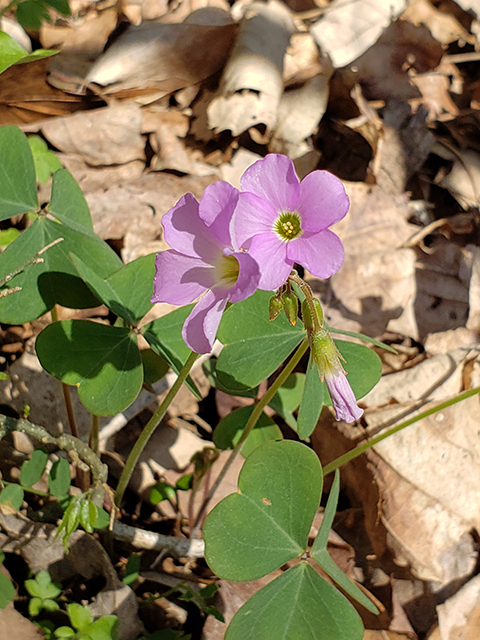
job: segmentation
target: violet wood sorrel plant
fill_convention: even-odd
[[[0,273],[13,274],[7,285],[15,292],[0,298],[0,321],[13,324],[30,321],[52,310],[53,321],[37,336],[36,352],[44,368],[63,383],[67,400],[69,385],[76,385],[81,402],[93,413],[91,447],[98,441],[98,416],[120,413],[135,400],[144,382],[150,387],[165,370],[165,361],[179,376],[138,439],[125,466],[114,497],[119,505],[137,459],[183,381],[199,397],[199,393],[188,374],[199,352],[209,352],[216,335],[225,346],[216,361],[210,361],[206,372],[213,384],[226,392],[256,397],[255,405],[234,413],[218,425],[213,442],[220,448],[233,448],[232,456],[253,451],[240,483],[245,496],[255,461],[269,465],[269,485],[255,480],[265,506],[274,506],[267,518],[284,532],[274,540],[271,529],[261,527],[272,546],[270,560],[259,569],[265,573],[287,561],[278,549],[286,535],[289,559],[304,555],[311,521],[318,506],[322,473],[317,457],[303,444],[278,441],[282,433],[263,411],[268,404],[305,440],[316,424],[322,405],[332,402],[317,367],[323,357],[332,363],[331,352],[315,339],[327,330],[308,286],[291,269],[294,260],[301,263],[302,242],[309,261],[304,263],[316,274],[330,275],[340,266],[343,256],[340,242],[327,227],[345,215],[349,203],[339,180],[321,171],[326,217],[309,196],[308,184],[319,185],[316,174],[299,184],[290,161],[281,155],[272,157],[282,171],[269,175],[272,156],[257,164],[266,169],[265,180],[278,181],[282,174],[291,184],[292,193],[276,204],[273,232],[282,258],[282,278],[272,285],[280,290],[273,295],[287,312],[269,322],[270,294],[261,276],[273,268],[271,251],[265,264],[255,252],[256,238],[240,228],[237,218],[241,199],[249,194],[220,182],[207,189],[199,204],[188,194],[164,218],[165,235],[172,248],[159,256],[146,256],[124,266],[116,254],[94,232],[90,213],[80,190],[69,173],[62,168],[53,173],[51,202],[40,210],[36,194],[35,165],[26,137],[15,127],[0,127],[0,220],[23,212],[29,213],[31,224],[0,254]],[[285,574],[289,591],[306,600],[321,597],[314,616],[327,617],[328,637],[361,637],[360,620],[346,599],[303,562],[292,572]],[[71,435],[68,444],[73,463],[85,464],[95,472],[93,488],[63,503],[66,515],[60,529],[66,539],[79,523],[92,531],[105,472]],[[381,373],[377,355],[359,343],[336,341],[354,394],[359,398],[372,387]],[[250,579],[251,571],[242,575],[232,569],[241,549],[225,548],[220,526],[208,524],[224,519],[222,502],[206,519],[207,557],[218,574],[235,579]],[[113,327],[88,320],[60,320],[55,307],[88,308],[102,303],[119,318]],[[325,559],[326,536],[322,535],[314,558],[348,591],[373,610],[368,600]],[[150,306],[154,281],[153,299],[188,304],[204,293],[193,309],[189,304],[153,322],[141,324]],[[0,435],[16,428],[41,435],[41,427],[4,419]],[[273,604],[284,587],[272,583],[271,606],[263,617],[266,625],[284,603]],[[258,398],[258,385],[288,360],[268,392]],[[310,346],[313,354],[306,374],[293,371]],[[315,242],[330,266],[312,262],[309,247]],[[311,320],[296,322],[297,296]],[[138,348],[137,335],[142,334],[151,347],[148,358]],[[197,531],[202,522],[206,501],[191,526]],[[306,493],[301,468],[307,469],[311,482]],[[359,410],[352,394],[346,401],[352,412]],[[335,372],[344,376],[336,349]],[[245,556],[245,568],[257,561]],[[75,434],[73,412],[69,412],[71,427]],[[244,521],[243,504],[236,516]],[[36,257],[46,246],[50,247],[38,261]],[[296,625],[310,624],[292,618]],[[323,630],[312,637],[326,637]],[[271,187],[264,197],[273,198]],[[281,478],[289,478],[287,490]],[[232,637],[239,637],[233,624]],[[315,229],[312,220],[321,217]],[[277,461],[283,460],[280,475]],[[330,512],[335,512],[333,495]],[[333,604],[336,614],[328,614]]]
[[[26,212],[30,223],[0,255],[0,322],[19,325],[51,312],[52,322],[37,336],[36,351],[43,368],[62,382],[72,435],[51,436],[42,426],[0,415],[0,438],[16,429],[69,453],[72,463],[92,473],[81,495],[69,496],[69,465],[59,464],[65,473],[55,475],[53,498],[60,494],[64,516],[59,529],[65,541],[80,523],[89,532],[96,526],[108,474],[98,457],[99,417],[117,414],[131,406],[144,386],[150,390],[170,366],[179,376],[134,445],[118,483],[114,501],[120,505],[133,470],[142,451],[183,382],[198,398],[202,397],[188,373],[200,353],[209,353],[216,337],[224,345],[217,359],[205,360],[203,368],[213,386],[227,393],[253,398],[252,405],[233,411],[216,426],[212,441],[218,449],[232,449],[232,454],[189,524],[191,537],[200,533],[209,499],[237,454],[248,456],[239,479],[239,492],[227,497],[206,517],[204,527],[207,561],[220,578],[243,581],[261,577],[292,560],[301,560],[262,589],[240,609],[227,630],[227,640],[241,640],[254,634],[260,640],[281,637],[314,640],[360,640],[363,633],[360,618],[340,591],[323,580],[313,566],[319,565],[344,591],[374,612],[372,602],[334,565],[327,552],[328,533],[336,509],[339,487],[338,474],[330,494],[321,529],[309,550],[308,535],[322,493],[323,471],[316,455],[303,443],[284,440],[280,429],[264,410],[268,406],[303,440],[307,440],[317,424],[323,405],[332,405],[338,419],[356,421],[363,412],[356,402],[376,384],[382,372],[378,355],[360,343],[373,339],[343,331],[354,341],[335,340],[309,285],[292,269],[296,262],[318,277],[329,277],[340,268],[343,258],[342,243],[329,227],[348,213],[348,199],[340,181],[326,172],[314,171],[300,182],[288,157],[270,154],[245,171],[240,192],[224,182],[210,186],[199,203],[188,193],[163,217],[165,236],[171,248],[161,254],[145,256],[126,265],[94,231],[88,206],[73,176],[37,151],[34,160],[28,140],[16,127],[0,127],[0,221]],[[43,472],[49,455],[39,447],[19,477],[21,486],[9,484],[10,503],[17,508]],[[57,308],[93,308],[103,303],[117,319],[112,326],[88,320],[62,320]],[[69,388],[76,385],[80,400],[93,415],[89,446],[77,438]],[[152,306],[151,299],[186,305],[150,323],[143,320]],[[36,176],[53,174],[50,202],[41,209],[37,198]],[[279,372],[264,394],[259,394],[259,384]],[[197,462],[195,487],[208,466]],[[310,357],[305,373],[298,365],[310,348]],[[138,335],[146,339],[150,349],[139,350]],[[370,446],[368,442],[349,454],[349,460]],[[332,462],[325,470],[332,471],[341,463]]]

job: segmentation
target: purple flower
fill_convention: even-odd
[[[328,331],[323,327],[318,331],[312,332],[309,337],[312,355],[316,363],[322,381],[325,380],[336,414],[337,420],[343,420],[346,422],[353,422],[361,417],[364,413],[362,409],[357,405],[355,396],[351,387],[347,379],[346,374],[341,363],[341,356]]]
[[[329,391],[336,414],[337,420],[342,420],[349,423],[353,422],[361,417],[364,412],[357,404],[353,391],[343,371],[325,373],[325,382]]]
[[[192,194],[187,194],[180,199],[175,206],[164,215],[162,220],[165,238],[171,249],[157,254],[152,303],[165,302],[177,305],[190,303],[203,294],[185,322],[182,333],[185,342],[196,353],[208,353],[212,348],[223,312],[228,302],[238,302],[252,295],[258,287],[260,276],[258,265],[252,256],[238,248],[234,237],[232,219],[239,193],[235,188],[224,182],[218,182],[207,187],[199,203]]]
[[[326,171],[314,171],[299,182],[292,160],[283,155],[271,154],[255,163],[245,171],[241,179],[241,191],[235,216],[235,228],[238,243],[260,264],[261,276],[259,288],[273,291],[285,282],[295,262],[305,267],[312,275],[324,279],[334,274],[340,267],[344,258],[343,246],[339,238],[327,228],[345,216],[349,207],[349,199],[340,180]]]

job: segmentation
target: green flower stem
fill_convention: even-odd
[[[288,279],[296,283],[303,293],[310,309],[312,318],[313,326],[313,332],[316,333],[320,332],[321,327],[315,306],[313,293],[311,287],[293,270]]]
[[[309,347],[309,341],[306,337],[299,346],[295,353],[271,386],[256,405],[248,421],[238,442],[235,446],[217,478],[211,487],[202,504],[196,517],[191,537],[195,537],[198,530],[207,506],[212,497],[220,485],[229,469],[240,452],[244,443],[252,431],[261,415],[264,408],[293,371]]]
[[[332,472],[341,466],[356,458],[386,438],[400,431],[414,423],[472,396],[480,393],[480,386],[476,388],[466,391],[451,399],[443,402],[409,419],[369,440],[364,442],[345,454],[339,457],[324,467],[323,468],[324,475]]]
[[[100,419],[98,415],[92,413],[92,422],[91,429],[89,437],[89,445],[92,450],[98,455],[99,440],[99,433]]]
[[[61,381],[65,405],[66,410],[71,433],[74,437],[78,438],[79,437],[73,405],[69,386],[65,383]],[[51,316],[53,322],[59,322],[58,311],[56,305],[51,309]]]
[[[135,444],[128,458],[120,478],[115,494],[115,505],[120,506],[125,491],[138,460],[148,441],[163,418],[169,406],[187,377],[193,365],[199,354],[192,351],[180,372],[175,382],[170,389],[163,401],[145,427]]]

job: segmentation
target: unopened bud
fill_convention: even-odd
[[[269,320],[272,321],[276,319],[282,310],[284,305],[283,301],[281,297],[273,296],[269,301]]]
[[[314,305],[320,325],[323,326],[323,310],[320,303],[318,299],[314,298]]]
[[[315,322],[313,317],[312,310],[307,300],[308,299],[304,299],[301,306],[302,314],[302,319],[304,323],[306,329],[308,333],[312,332],[315,327]],[[323,327],[323,311],[319,301],[314,298],[313,300],[315,313],[317,317],[318,322],[317,326]]]
[[[298,312],[298,299],[296,295],[293,291],[285,291],[282,296],[283,307],[287,318],[290,323],[293,327],[296,323]]]
[[[319,331],[311,333],[310,342],[312,356],[316,362],[319,373],[322,380],[327,376],[345,372],[341,363],[342,357],[329,333],[326,329],[323,328]]]
[[[313,331],[314,325],[312,314],[308,301],[304,299],[301,305],[302,319],[306,330],[309,334]]]

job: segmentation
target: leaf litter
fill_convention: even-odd
[[[162,216],[186,190],[199,197],[207,185],[221,178],[236,184],[243,170],[267,152],[284,152],[294,159],[300,178],[315,168],[329,169],[343,180],[352,203],[349,215],[336,229],[346,248],[345,265],[328,283],[305,276],[322,301],[328,322],[340,329],[360,331],[397,345],[397,355],[382,353],[385,376],[362,401],[366,420],[357,428],[335,423],[326,408],[311,441],[324,465],[362,440],[478,383],[479,280],[480,258],[478,247],[480,80],[478,73],[480,7],[476,0],[433,2],[428,0],[301,2],[202,2],[124,2],[121,8],[130,25],[120,25],[113,3],[73,2],[71,21],[57,20],[39,30],[40,45],[61,48],[60,56],[12,68],[3,74],[0,89],[0,120],[42,135],[80,184],[91,208],[96,232],[116,246],[125,261],[166,247],[160,224]],[[373,592],[386,609],[379,619],[366,618],[366,640],[410,638],[452,640],[477,637],[480,601],[478,582],[478,483],[480,479],[478,439],[478,396],[420,421],[376,445],[365,457],[342,469],[342,493],[348,506],[337,514],[336,530],[342,537],[338,561],[342,567],[355,552],[354,576]],[[147,491],[161,477],[172,483],[194,469],[189,459],[204,450],[218,417],[220,392],[209,391],[210,409],[201,408],[187,392],[179,397],[168,420],[146,450],[131,496],[131,511],[137,518]],[[49,380],[33,383],[35,364],[20,342],[20,352],[8,348],[2,356],[11,364],[15,383],[1,382],[2,403],[19,412],[28,403],[37,422],[64,423],[58,390]],[[114,475],[145,419],[141,412],[105,444]],[[240,584],[223,581],[217,605],[232,615],[245,598]],[[150,529],[178,518],[171,506],[160,503],[142,522]],[[103,612],[115,610],[124,588],[116,582],[97,603]],[[178,506],[181,518],[188,520],[199,501],[185,491]],[[223,638],[223,631],[210,615],[202,633],[204,640]],[[144,566],[168,575],[173,569],[164,560],[144,555]],[[2,523],[6,545],[25,535]],[[185,573],[187,581],[206,577],[199,565]],[[102,551],[89,547],[90,563],[101,562]],[[227,491],[235,491],[237,468],[227,480]],[[207,393],[210,384],[199,370],[198,382]],[[122,619],[138,620],[130,610]],[[22,551],[32,568],[35,558]]]

